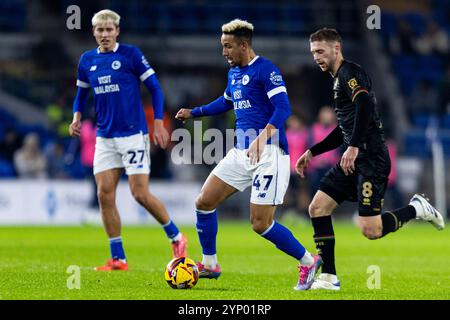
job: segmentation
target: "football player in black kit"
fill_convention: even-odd
[[[370,79],[362,67],[342,57],[342,39],[335,29],[323,28],[310,35],[310,49],[316,64],[325,72],[329,72],[334,80],[334,108],[339,124],[325,139],[308,149],[297,161],[296,170],[299,175],[304,178],[304,172],[312,157],[344,145],[345,151],[339,163],[327,172],[321,181],[320,186],[309,207],[309,212],[314,230],[314,239],[317,250],[323,260],[322,272],[313,283],[311,289],[340,290],[340,283],[336,275],[334,256],[335,239],[331,216],[335,208],[344,201],[358,202],[359,224],[362,233],[369,239],[377,239],[397,230],[408,221],[415,218],[428,221],[439,230],[444,229],[444,221],[440,213],[430,204],[426,198],[418,194],[414,195],[407,206],[391,211],[383,211],[383,200],[391,165],[387,147],[384,140],[383,130],[376,106],[376,101]]]

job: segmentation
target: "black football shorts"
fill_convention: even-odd
[[[377,150],[367,151],[362,154],[356,159],[355,163],[356,171],[347,177],[339,164],[329,170],[321,180],[319,189],[331,197],[339,204],[345,201],[358,202],[358,210],[360,216],[375,216],[381,214],[383,206],[384,196],[386,190],[391,164],[389,154],[386,145],[381,145]]]

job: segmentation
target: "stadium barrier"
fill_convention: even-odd
[[[92,192],[91,185],[88,181],[25,180],[2,180],[0,184],[0,225],[81,225],[85,223],[101,223],[99,211],[88,208]],[[181,183],[159,182],[151,181],[151,192],[164,203],[172,219],[178,224],[195,224],[194,204],[195,199],[201,189],[201,184],[185,182]],[[117,191],[117,205],[123,225],[156,224],[156,220],[145,211],[132,197],[127,181],[120,181]]]

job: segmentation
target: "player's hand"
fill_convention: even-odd
[[[75,137],[80,136],[81,130],[81,121],[79,120],[73,120],[69,127],[69,133],[71,137]]]
[[[299,158],[296,163],[296,165],[295,169],[298,175],[299,175],[303,178],[305,178],[304,172],[307,168],[313,156],[312,155],[311,151],[309,149],[303,153]]]
[[[359,152],[359,148],[355,147],[349,146],[342,156],[340,163],[340,165],[346,175],[350,175],[354,173],[355,171],[355,161],[357,157]]]
[[[264,150],[267,141],[263,141],[265,140],[258,137],[250,144],[248,151],[247,149],[247,151],[246,155],[250,158],[250,164],[253,165],[257,164],[260,160],[262,154]]]
[[[181,108],[177,113],[175,117],[177,119],[183,122],[184,124],[186,119],[192,118],[192,109]]]
[[[159,145],[163,150],[167,147],[169,140],[169,135],[163,124],[163,121],[160,119],[155,119],[154,123],[154,127],[153,140],[155,144],[155,145]]]

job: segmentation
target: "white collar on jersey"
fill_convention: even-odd
[[[248,64],[248,66],[252,65],[259,57],[258,55],[254,57]]]
[[[118,42],[117,42],[113,50],[111,51],[116,52],[118,50],[119,44]],[[100,53],[100,45],[97,49],[97,53]]]

